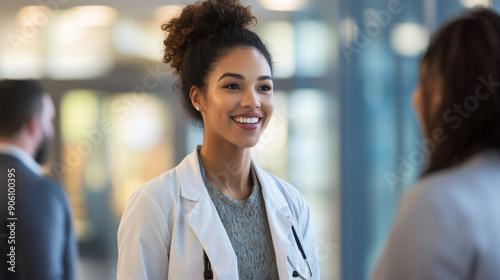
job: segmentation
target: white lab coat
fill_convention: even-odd
[[[238,268],[236,255],[215,207],[206,189],[201,175],[198,157],[198,147],[194,152],[187,156],[178,166],[148,182],[133,193],[128,200],[118,231],[118,246],[119,252],[117,274],[117,280],[203,279],[204,263],[203,249],[211,261],[214,279],[225,280],[238,280]],[[319,266],[315,240],[311,222],[309,206],[301,194],[290,184],[261,169],[252,162],[261,185],[276,257],[277,267],[280,279],[298,279],[292,277],[292,268],[287,262],[288,255],[302,274],[308,276],[308,270],[294,239],[291,229],[293,224],[310,263],[314,279],[319,279]]]

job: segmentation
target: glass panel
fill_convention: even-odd
[[[337,279],[340,275],[340,238],[339,234],[340,220],[338,201],[339,189],[338,140],[336,136],[338,129],[338,109],[336,100],[323,91],[316,89],[299,89],[293,91],[290,96],[289,107],[289,120],[290,126],[289,143],[289,166],[290,182],[306,197],[311,209],[313,226],[314,225],[322,279]]]
[[[117,218],[121,217],[126,201],[132,192],[147,181],[157,176],[173,167],[174,149],[175,145],[173,136],[174,127],[170,106],[158,97],[153,95],[141,96],[126,93],[114,96],[107,101],[107,114],[115,127],[108,139],[110,164],[113,168],[111,175],[114,211]]]
[[[295,60],[294,51],[295,47],[294,40],[294,34],[293,25],[287,21],[272,21],[260,24],[259,26],[259,35],[262,36],[263,41],[267,43],[275,63],[274,77],[279,78],[287,78],[292,76],[295,72]]]
[[[118,223],[128,198],[133,191],[149,180],[172,168],[174,159],[173,114],[171,107],[159,95],[141,95],[130,93],[115,94],[86,90],[70,90],[61,99],[61,116],[60,120],[62,143],[62,162],[52,164],[52,170],[67,190],[74,213],[76,230],[82,255],[91,254],[109,256],[108,261],[116,258],[116,234]],[[89,258],[81,258],[85,262]]]
[[[296,22],[296,30],[297,34],[296,38],[297,54],[297,76],[306,77],[322,77],[326,75],[328,70],[331,56],[333,42],[330,39],[328,26],[323,22],[315,20],[304,20]],[[321,42],[319,43],[313,43],[315,42]]]
[[[47,48],[48,52],[47,61],[47,75],[53,79],[86,79],[99,77],[109,72],[112,68],[114,64],[114,58],[111,47],[111,35],[109,25],[114,19],[112,18],[108,20],[105,18],[96,19],[80,9],[82,7],[75,7],[75,8],[58,12],[52,21],[47,38]]]
[[[252,157],[260,167],[285,180],[289,177],[287,165],[288,161],[287,153],[288,149],[288,126],[287,97],[284,92],[274,91],[275,107],[273,115],[259,142],[252,150]]]
[[[7,21],[4,17],[0,18],[0,31],[3,35],[0,41],[0,78],[18,79],[35,78],[39,78],[43,77],[44,64],[42,51],[43,47],[43,32],[46,30],[42,27],[32,24],[31,17],[35,11],[41,12],[39,9],[29,9],[18,15],[18,19],[15,23]]]

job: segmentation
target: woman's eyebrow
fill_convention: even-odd
[[[243,75],[232,73],[224,73],[223,76],[222,74],[218,80],[219,81],[226,77],[231,77],[242,80],[245,80],[245,77]],[[271,76],[263,75],[265,76],[261,76],[256,80],[260,81],[267,80],[272,80],[272,78]]]
[[[237,79],[243,80],[246,78],[242,75],[233,73],[225,73],[217,80],[219,81],[225,77],[233,77]]]

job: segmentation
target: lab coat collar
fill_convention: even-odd
[[[206,190],[203,179],[201,176],[201,170],[199,164],[199,150],[200,146],[197,146],[192,153],[185,157],[182,162],[178,165],[177,169],[181,186],[181,196],[186,199],[194,201],[199,201],[204,194],[204,190]]]
[[[179,182],[181,190],[181,196],[196,203],[188,215],[189,224],[199,240],[211,263],[212,269],[219,280],[231,280],[238,275],[237,257],[233,249],[229,238],[207,191],[201,174],[198,157],[199,145],[195,150],[182,161],[176,169],[178,174]]]
[[[220,280],[229,279],[233,279],[238,273],[237,258],[229,238],[207,191],[202,177],[199,162],[199,150],[200,145],[180,163],[177,169],[181,192],[181,196],[186,199],[196,202],[196,204],[188,215],[189,223],[198,238],[211,262],[214,272]],[[291,215],[287,202],[277,185],[277,181],[268,173],[259,168],[252,159],[252,164],[262,187],[262,193],[264,198],[268,220],[272,236],[278,270],[281,279],[288,279],[288,275],[286,259],[290,245],[288,237],[292,226]],[[221,234],[214,234],[216,232]]]

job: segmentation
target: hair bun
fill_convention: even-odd
[[[165,46],[163,62],[171,64],[175,74],[179,75],[184,55],[192,44],[204,38],[212,36],[229,28],[236,28],[243,29],[249,27],[252,23],[256,24],[257,20],[251,11],[251,6],[244,7],[239,0],[205,0],[185,7],[180,16],[172,19],[161,27],[167,34],[167,38],[163,42]]]

